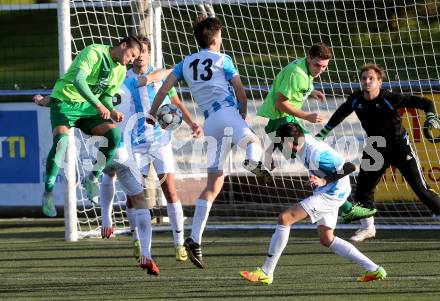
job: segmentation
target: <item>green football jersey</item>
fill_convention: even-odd
[[[289,116],[289,114],[284,112],[280,112],[275,105],[278,92],[285,96],[290,104],[299,109],[302,107],[304,100],[308,98],[313,89],[313,79],[308,70],[306,58],[301,58],[295,60],[280,71],[275,78],[272,87],[259,110],[258,110],[257,115],[271,119],[277,119],[283,117]]]
[[[81,51],[73,61],[65,74],[60,78],[57,81],[52,92],[51,97],[62,101],[79,102],[84,102],[85,100],[79,93],[72,83],[79,68],[85,71],[88,75],[86,80],[93,94],[99,99],[104,93],[112,96],[118,91],[120,86],[125,78],[126,74],[126,67],[118,63],[114,62],[110,55],[110,46],[97,44],[92,44]]]

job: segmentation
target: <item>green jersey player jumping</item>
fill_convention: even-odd
[[[46,162],[45,189],[42,200],[42,210],[45,215],[52,217],[56,216],[56,212],[52,192],[67,146],[69,128],[76,127],[89,135],[102,136],[106,138],[106,142],[99,148],[95,164],[91,173],[81,181],[86,190],[87,196],[91,201],[97,202],[97,178],[106,165],[114,155],[116,147],[120,141],[121,133],[113,123],[111,119],[120,122],[123,118],[122,114],[113,109],[112,98],[119,89],[126,75],[126,65],[139,56],[142,46],[136,38],[128,37],[123,39],[115,46],[92,44],[81,51],[74,60],[65,74],[57,80],[51,95],[50,108],[50,114],[53,137],[53,143]]]
[[[305,100],[310,96],[324,102],[325,98],[323,93],[314,89],[313,80],[318,77],[325,71],[332,56],[332,53],[329,47],[323,43],[318,43],[313,45],[310,49],[307,57],[297,59],[282,69],[277,75],[272,83],[272,87],[256,115],[268,118],[269,120],[265,130],[267,134],[275,133],[281,125],[292,122],[300,125],[307,134],[308,132],[302,124],[301,119],[314,123],[322,122],[322,116],[318,113],[311,113],[302,111],[301,109]]]

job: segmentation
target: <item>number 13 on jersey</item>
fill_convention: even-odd
[[[204,72],[200,74],[200,79],[204,81],[209,81],[212,77],[212,70],[211,68],[213,63],[212,59],[208,58],[201,62],[201,65],[205,66],[204,67]],[[197,81],[199,76],[198,71],[198,67],[200,60],[201,59],[194,59],[189,65],[189,67],[193,69],[193,80]]]

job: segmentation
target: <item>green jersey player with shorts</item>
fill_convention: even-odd
[[[113,109],[112,99],[125,78],[127,65],[140,55],[142,44],[135,37],[128,37],[123,39],[115,46],[92,44],[81,51],[74,60],[65,74],[57,80],[51,95],[50,108],[50,114],[53,137],[53,143],[46,162],[45,189],[42,200],[42,210],[45,215],[51,217],[56,216],[56,211],[52,191],[67,148],[69,128],[74,127],[81,129],[85,134],[105,137],[106,140],[98,150],[96,162],[91,173],[81,181],[86,190],[87,196],[91,201],[97,202],[97,178],[104,168],[114,155],[116,147],[120,141],[121,133],[113,123],[112,119],[118,122],[122,121],[124,115]]]
[[[272,87],[259,110],[258,109],[257,115],[268,118],[269,120],[265,128],[267,134],[275,133],[280,126],[289,123],[295,123],[300,125],[307,134],[308,132],[300,121],[303,119],[313,123],[322,122],[322,116],[317,113],[311,113],[302,111],[301,109],[305,100],[310,96],[324,102],[325,98],[323,93],[314,89],[313,80],[318,77],[325,71],[332,56],[332,53],[329,47],[323,43],[318,43],[313,45],[310,49],[307,57],[297,59],[282,69],[277,75],[272,83]]]

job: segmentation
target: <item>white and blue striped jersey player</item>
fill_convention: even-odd
[[[239,104],[236,99],[231,88],[230,82],[235,76],[239,76],[238,72],[229,56],[225,54],[207,49],[201,49],[200,51],[185,57],[185,59],[176,65],[172,73],[178,81],[183,80],[186,82],[195,101],[205,117],[204,130],[205,137],[215,137],[216,145],[208,143],[207,158],[208,156],[208,172],[215,172],[223,169],[224,161],[231,147],[222,147],[223,138],[226,136],[231,136],[233,145],[237,145],[240,141],[246,137],[254,135],[246,122],[238,112]]]
[[[300,204],[310,217],[313,223],[326,226],[333,229],[335,228],[337,221],[339,207],[346,201],[351,192],[351,187],[349,177],[345,176],[338,180],[319,187],[315,189],[313,195],[300,202]],[[336,172],[341,171],[345,162],[342,156],[326,143],[316,139],[309,134],[305,134],[305,141],[303,147],[297,152],[296,156],[304,165],[309,171],[311,175],[321,178],[332,175]]]
[[[149,164],[153,163],[155,169],[157,174],[175,173],[174,158],[171,143],[171,132],[162,129],[158,124],[154,126],[146,123],[145,119],[150,108],[156,94],[162,83],[152,83],[138,88],[138,77],[146,75],[155,70],[150,65],[144,74],[135,74],[131,68],[127,73],[127,77],[121,87],[120,92],[122,102],[118,109],[124,114],[125,118],[120,126],[123,134],[122,140],[126,149],[129,149],[136,160],[143,175],[148,175],[149,169]],[[171,103],[169,98],[178,94],[174,88],[168,92],[169,97],[165,98],[164,103]]]

